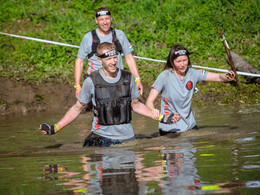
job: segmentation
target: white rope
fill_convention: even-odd
[[[29,40],[37,41],[46,43],[58,45],[71,47],[78,48],[79,48],[79,46],[73,45],[62,43],[52,41],[40,39],[29,37],[17,35],[11,34],[0,32],[0,34],[9,36],[13,37],[26,39]]]
[[[29,40],[37,41],[46,43],[58,45],[71,47],[75,48],[79,48],[79,46],[68,44],[57,42],[46,40],[35,38],[23,36],[12,34],[11,34],[0,32],[0,34],[13,37],[26,39]],[[217,71],[222,72],[228,72],[229,70],[214,68],[200,66],[196,65],[192,65],[192,67],[198,68],[201,69]],[[245,76],[258,77],[260,77],[260,74],[256,74],[245,72],[243,72],[237,71],[237,74]],[[166,63],[167,62],[163,60],[159,60],[148,58],[136,56],[133,57],[135,58],[145,60],[151,61],[158,62]]]
[[[193,68],[205,69],[210,70],[222,72],[228,72],[229,70],[214,68],[200,66],[196,65],[192,65]],[[237,74],[245,76],[260,77],[260,74],[257,74],[245,72],[237,71]],[[146,60],[159,62],[166,63],[166,61],[162,60],[158,60],[147,58],[136,56],[134,56],[135,58],[142,59]]]

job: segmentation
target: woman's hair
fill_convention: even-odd
[[[172,68],[175,69],[174,60],[174,59],[178,57],[178,56],[180,56],[175,54],[179,52],[176,51],[185,50],[188,58],[188,67],[191,67],[191,63],[190,61],[189,54],[193,53],[191,52],[192,53],[188,52],[188,50],[180,44],[174,44],[169,53],[167,61],[165,66],[164,69],[165,70]]]
[[[99,44],[97,48],[97,56],[102,56],[100,55],[104,54],[104,50],[108,50],[108,51],[112,50],[116,50],[116,46],[114,44],[106,42],[102,42],[104,43]]]

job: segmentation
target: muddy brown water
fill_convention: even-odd
[[[259,194],[260,190],[260,105],[239,105],[235,106],[220,105],[216,106],[192,107],[200,131],[190,131],[170,137],[158,137],[157,122],[134,113],[132,122],[138,139],[107,148],[82,148],[83,141],[88,134],[91,127],[92,113],[83,113],[70,125],[54,136],[45,136],[38,130],[39,124],[43,122],[56,123],[65,113],[45,112],[28,113],[23,115],[2,115],[0,119],[1,140],[0,161],[0,194],[140,194],[208,194],[212,193],[233,194]]]

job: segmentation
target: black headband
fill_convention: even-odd
[[[105,58],[110,57],[116,55],[118,55],[118,52],[115,50],[111,50],[107,52],[106,52],[103,54],[97,57],[101,58]]]
[[[100,11],[96,13],[96,18],[100,16],[107,15],[111,15],[110,11],[104,10],[102,11]]]
[[[185,50],[179,50],[174,52],[173,58],[175,59],[180,56],[187,55],[187,56],[193,53],[192,51],[191,53],[184,49]]]

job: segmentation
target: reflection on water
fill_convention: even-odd
[[[89,132],[92,117],[90,113],[82,114],[73,124],[54,136],[43,136],[37,128],[41,122],[55,123],[64,114],[37,113],[20,116],[4,116],[0,120],[1,133],[0,138],[1,143],[0,186],[0,194],[69,194],[73,193],[82,194],[208,194],[212,193],[233,194],[257,194],[260,190],[259,133],[260,125],[260,106],[246,107],[235,107],[217,106],[213,108],[193,108],[200,130],[186,132],[172,137],[157,137],[157,122],[134,114],[133,123],[136,133],[141,139],[131,141],[108,148],[81,148],[85,137]]]
[[[110,194],[143,194],[152,193],[175,194],[185,194],[191,191],[198,191],[200,188],[200,180],[195,167],[195,150],[190,143],[172,145],[168,143],[164,146],[151,148],[144,148],[144,152],[136,152],[124,149],[104,149],[96,150],[95,154],[84,156],[86,155],[81,155],[82,171],[70,171],[63,165],[59,164],[49,165],[45,167],[45,180],[49,180],[52,179],[61,181],[62,185],[74,186],[68,189],[77,192],[84,192],[102,194],[108,192],[114,192]],[[75,176],[79,176],[81,177],[75,180]],[[53,176],[58,173],[56,177]]]

